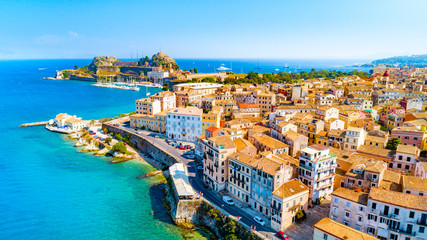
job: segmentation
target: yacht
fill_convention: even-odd
[[[228,68],[224,65],[226,64],[220,64],[222,65],[215,70],[220,71],[231,71],[231,68]]]
[[[283,68],[289,68],[288,63],[287,65],[287,61]]]

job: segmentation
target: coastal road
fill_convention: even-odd
[[[256,230],[267,238],[270,239],[279,240],[279,238],[274,235],[275,231],[269,227],[263,227],[255,222],[253,219],[254,215],[251,215],[243,210],[236,206],[230,206],[226,204],[222,201],[221,196],[217,193],[205,187],[202,181],[202,171],[197,171],[196,168],[197,164],[194,160],[186,158],[182,156],[186,150],[180,150],[166,143],[164,138],[155,138],[154,136],[159,134],[147,131],[135,130],[127,125],[123,124],[116,127],[130,132],[137,135],[143,137],[170,154],[174,156],[187,166],[190,181],[195,191],[202,192],[205,199],[219,207],[230,215],[236,218],[241,217],[240,221],[249,226],[256,226]]]

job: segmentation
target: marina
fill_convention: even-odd
[[[100,83],[92,84],[92,86],[108,88],[122,89],[124,90],[139,91],[140,89],[140,88],[134,84],[130,84],[118,82],[119,83]]]

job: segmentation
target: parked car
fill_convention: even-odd
[[[200,166],[197,166],[197,170],[203,171],[204,169],[202,165],[198,165]]]
[[[256,216],[253,218],[255,222],[262,226],[265,226],[265,222],[261,217],[257,216]]]
[[[194,159],[195,157],[195,155],[191,154],[184,154],[183,156],[188,159]]]
[[[93,135],[97,135],[96,134],[95,132],[93,132],[89,134]]]
[[[283,232],[282,231],[278,231],[276,235],[277,235],[278,238],[285,240],[289,240],[289,237]]]
[[[231,206],[235,205],[234,204],[234,202],[232,198],[228,196],[223,196],[222,199],[225,203]]]
[[[179,148],[180,150],[184,150],[187,149],[183,146],[180,146]]]

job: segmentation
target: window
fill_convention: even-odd
[[[346,207],[350,208],[351,204],[352,203],[348,202],[346,203]]]
[[[358,222],[362,222],[363,219],[362,216],[358,216],[357,218]]]
[[[397,208],[394,209],[394,214],[397,215],[399,215],[399,209]]]
[[[345,213],[345,217],[349,218],[350,216],[350,212],[346,211]]]
[[[338,198],[334,198],[334,203],[338,203]]]
[[[419,228],[419,232],[422,233],[426,232],[425,231],[425,227],[424,226],[420,226]]]
[[[324,234],[323,237],[324,240],[327,240],[328,239],[328,235],[326,234]]]
[[[368,214],[368,220],[372,220],[376,222],[377,220],[377,216],[372,214]]]
[[[359,206],[358,210],[361,212],[364,212],[364,207],[360,206]]]

